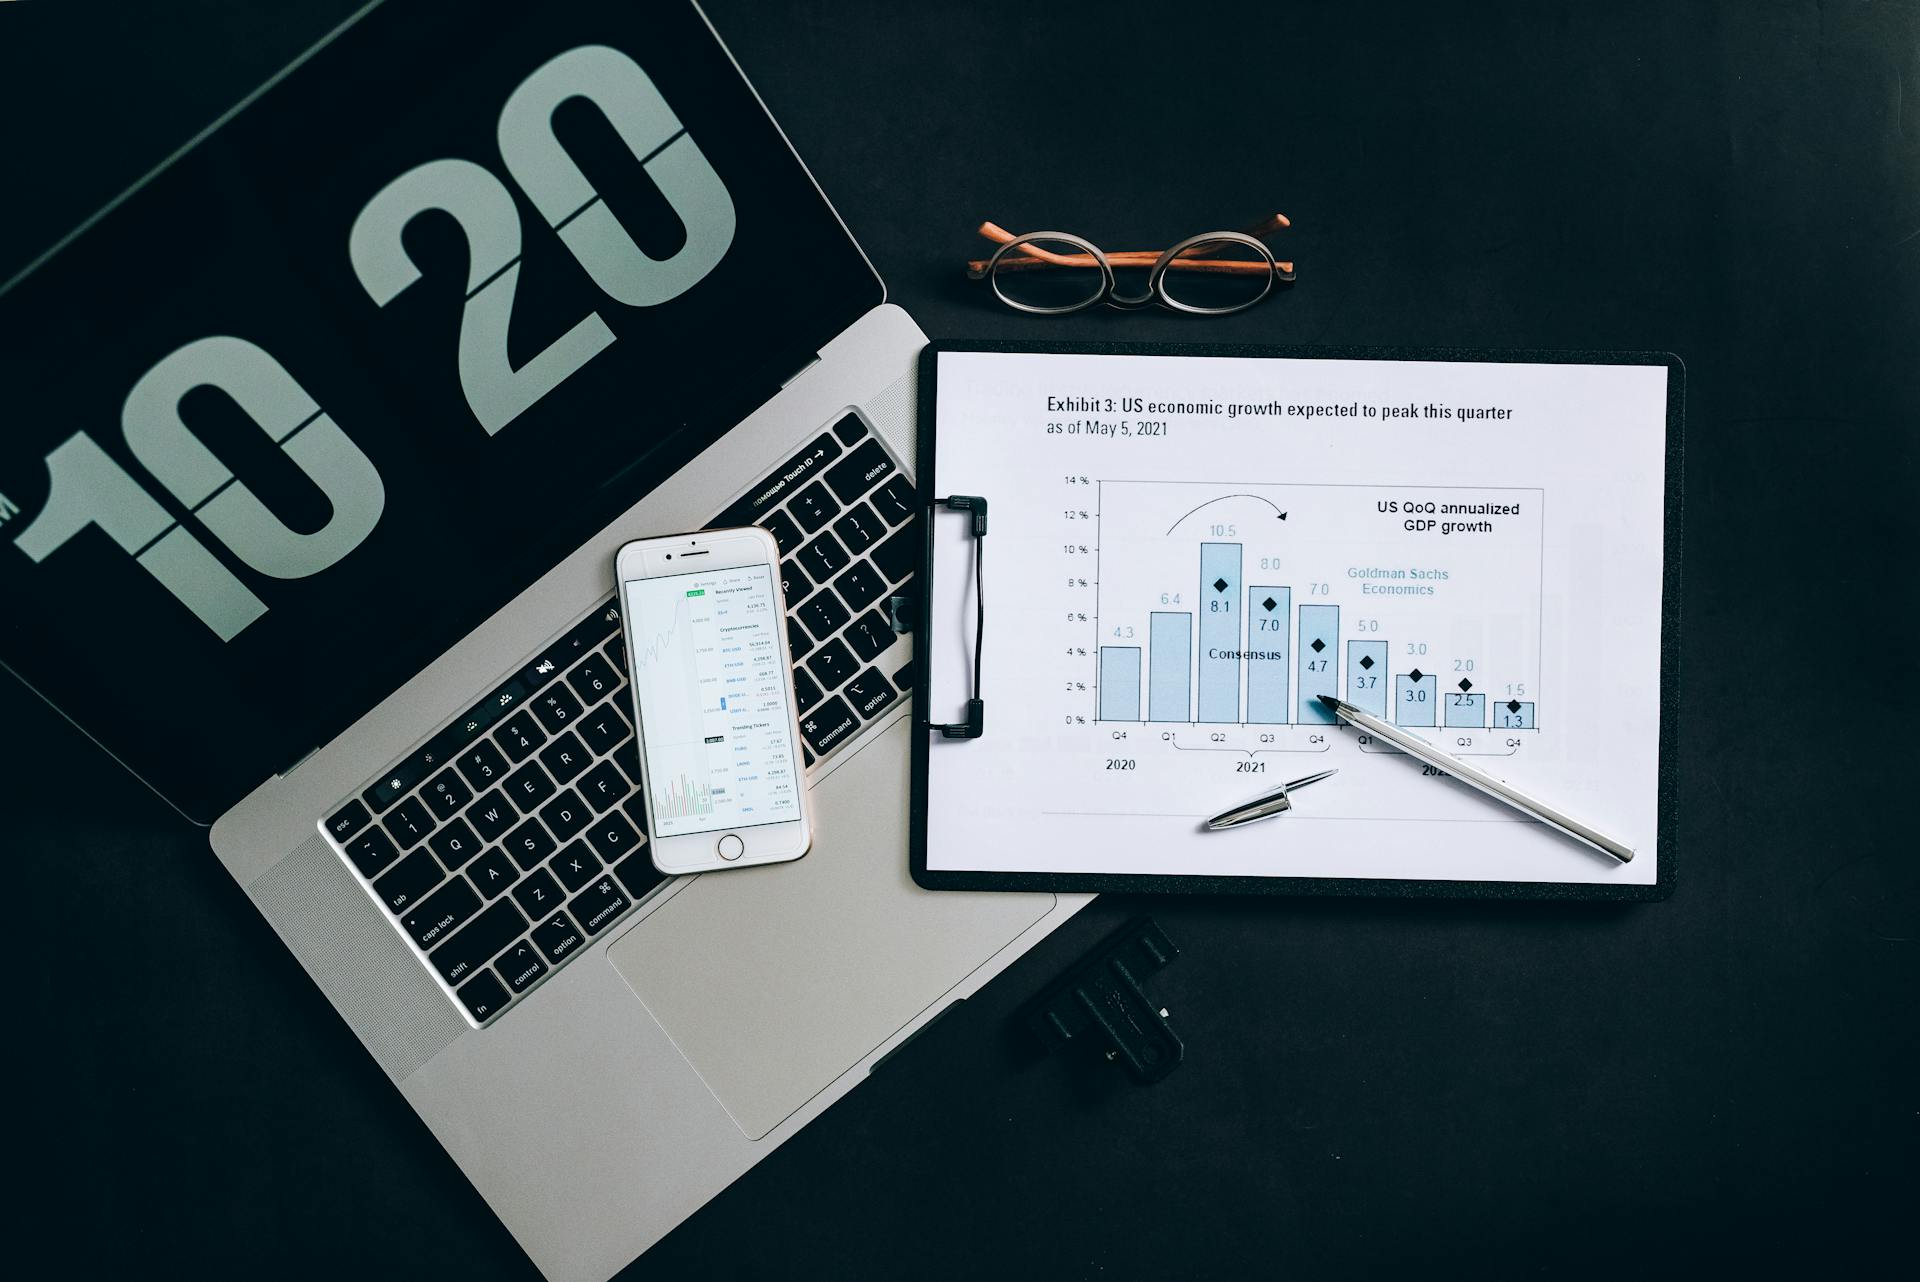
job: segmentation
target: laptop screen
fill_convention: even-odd
[[[364,13],[60,247],[0,288],[0,660],[188,814],[203,821],[331,737],[767,397],[833,335],[882,299],[880,283],[700,15],[691,5],[485,4],[392,0]]]

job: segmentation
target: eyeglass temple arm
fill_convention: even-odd
[[[1084,267],[1093,265],[1093,259],[1086,255],[1063,255],[1024,242],[1014,252],[1034,261],[1016,264],[1003,260],[1003,266],[1037,266]],[[1175,269],[1230,271],[1266,271],[1265,263],[1226,262],[1204,266],[1197,261],[1220,251],[1209,244],[1191,249],[1172,265]],[[1165,251],[1115,251],[1105,254],[1110,264],[1125,267],[1151,266]],[[1291,225],[1285,214],[1276,213],[1238,230],[1263,239]],[[979,225],[978,234],[998,244],[1006,244],[1018,238],[990,220]],[[969,277],[977,280],[986,274],[987,259],[968,261],[967,268]],[[1292,273],[1295,265],[1290,261],[1280,261],[1275,264],[1282,273]]]

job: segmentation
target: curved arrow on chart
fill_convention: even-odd
[[[1167,534],[1171,534],[1178,525],[1205,507],[1221,501],[1234,498],[1249,498],[1265,503],[1275,511],[1278,519],[1283,520],[1287,519],[1287,513],[1278,509],[1272,502],[1261,496],[1248,493],[1240,493],[1221,496],[1203,503],[1176,520],[1168,529]]]

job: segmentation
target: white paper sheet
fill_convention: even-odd
[[[1660,366],[1358,361],[947,352],[938,357],[936,488],[988,497],[984,739],[931,743],[928,868],[938,871],[1126,873],[1650,884],[1658,880],[1657,779],[1667,369]],[[1635,846],[1635,860],[1622,866],[1347,728],[1327,724],[1313,696],[1321,691],[1371,709]],[[965,518],[937,517],[932,719],[958,719],[971,677],[973,602]],[[1204,818],[1283,782],[1333,766],[1340,774],[1297,793],[1293,813],[1224,833],[1202,831]]]

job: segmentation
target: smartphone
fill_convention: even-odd
[[[752,527],[638,540],[622,546],[616,558],[652,862],[661,873],[675,875],[799,859],[811,846],[812,827],[804,780],[778,545],[767,531]]]

